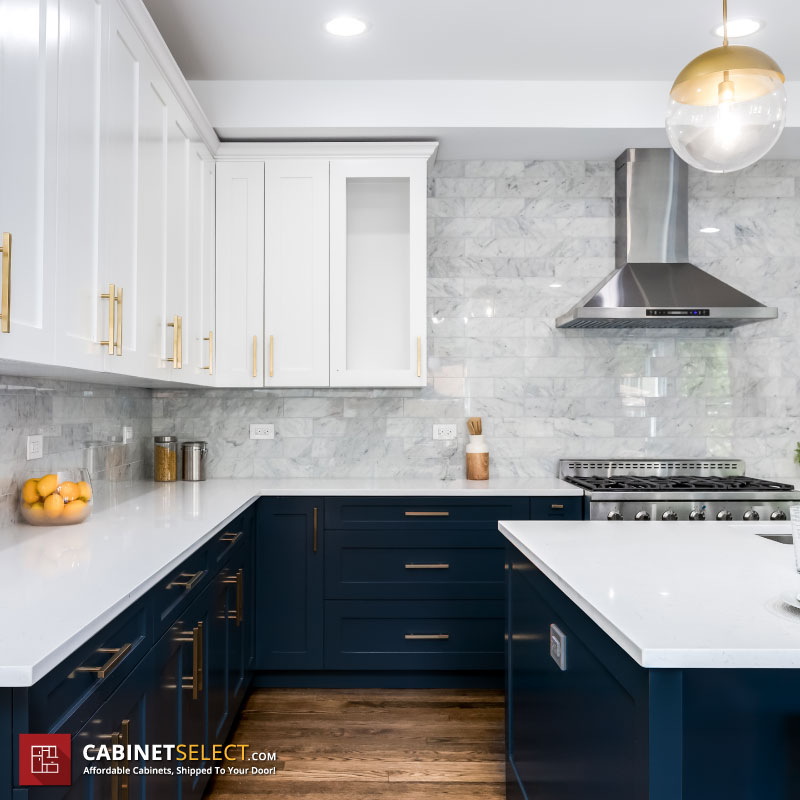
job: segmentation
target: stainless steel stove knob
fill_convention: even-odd
[[[651,519],[650,514],[644,510],[637,512],[635,516],[635,520],[643,521],[647,521]]]
[[[678,514],[674,510],[670,509],[662,513],[662,520],[667,521],[674,521],[678,520]]]
[[[743,518],[744,521],[757,521],[761,518],[757,511],[753,509],[749,509],[744,513]]]
[[[615,509],[608,513],[607,519],[611,521],[618,521],[624,519],[620,511]]]
[[[770,516],[770,520],[775,521],[782,521],[786,520],[786,516],[785,512],[781,510],[773,511]]]
[[[720,521],[732,521],[733,517],[731,512],[725,509],[717,512],[716,519]]]
[[[702,521],[706,519],[706,515],[704,510],[700,509],[695,509],[690,512],[689,517],[690,521]]]

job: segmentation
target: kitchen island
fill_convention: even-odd
[[[591,522],[542,523],[521,521],[500,523],[507,540],[508,625],[507,650],[508,797],[676,800],[799,797],[800,790],[800,611],[790,604],[800,590],[792,546],[763,537],[763,533],[784,540],[791,531],[789,523]],[[559,643],[565,654],[564,671],[556,662]]]

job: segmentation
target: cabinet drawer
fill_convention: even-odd
[[[406,497],[402,498],[330,498],[325,501],[325,530],[344,529],[368,529],[377,527],[383,530],[399,529],[418,530],[427,529],[444,530],[455,528],[462,530],[496,529],[498,520],[505,519],[527,519],[529,514],[529,498],[432,498]]]
[[[439,670],[501,669],[503,665],[504,625],[504,602],[496,600],[484,601],[388,601],[374,602],[352,601],[327,601],[325,625],[325,665],[327,669],[386,670],[426,669]]]
[[[530,499],[530,519],[535,520],[559,519],[578,520],[583,519],[583,496],[570,496],[568,497],[536,497]]]
[[[93,638],[34,685],[29,691],[29,711],[28,730],[35,732],[75,732],[132,670],[148,651],[153,641],[149,609],[146,603],[140,602],[117,618]],[[64,730],[63,725],[69,721],[69,730]]]
[[[211,563],[217,565],[224,561],[234,549],[242,544],[246,537],[248,530],[247,526],[248,520],[248,515],[242,514],[226,526],[220,533],[216,534],[209,545]]]
[[[209,561],[211,547],[205,546],[184,561],[182,565],[152,590],[156,638],[164,632],[184,609],[200,594],[210,578]]]
[[[502,599],[504,595],[504,542],[500,532],[445,533],[429,532],[419,535],[408,532],[362,532],[334,531],[326,533],[325,564],[325,590],[327,599]]]

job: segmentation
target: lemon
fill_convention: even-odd
[[[78,489],[78,496],[84,500],[88,502],[92,497],[92,490],[90,484],[86,481],[79,481],[77,485]]]
[[[66,503],[68,503],[78,498],[80,495],[79,487],[76,483],[69,481],[65,481],[56,489]]]
[[[39,501],[39,494],[37,490],[38,481],[35,479],[29,479],[24,483],[22,490],[22,497],[23,501],[31,505]]]
[[[52,494],[56,489],[58,485],[58,479],[56,474],[47,474],[41,478],[38,482],[37,490],[39,495],[44,498]]]
[[[86,502],[80,499],[77,499],[64,505],[63,512],[63,518],[78,521],[81,520],[88,507]]]
[[[64,512],[64,502],[60,495],[52,493],[44,501],[44,512],[46,516],[52,519],[58,518]]]
[[[45,512],[43,503],[40,501],[34,503],[28,507],[25,508],[25,512],[30,519],[37,522],[45,520]]]

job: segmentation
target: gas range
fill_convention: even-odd
[[[800,491],[795,491],[794,485],[747,477],[743,461],[735,459],[682,460],[666,459],[576,460],[563,458],[559,463],[559,474],[562,479],[585,490],[589,500],[590,520],[687,520],[696,521],[713,520],[730,521],[784,520],[788,518],[790,505],[800,504]]]

